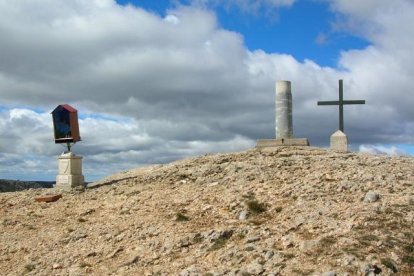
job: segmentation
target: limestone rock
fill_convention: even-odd
[[[261,275],[264,271],[263,265],[260,264],[256,262],[254,262],[250,264],[246,267],[246,272],[250,274],[248,275]]]
[[[367,192],[364,198],[364,202],[366,202],[370,203],[378,201],[380,197],[379,194],[373,191],[368,191],[370,192]]]
[[[321,275],[324,276],[337,276],[337,273],[334,271],[327,271],[329,272],[325,272]]]

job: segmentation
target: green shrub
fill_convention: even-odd
[[[33,264],[26,264],[25,267],[26,271],[29,272],[33,271],[35,269],[35,265]]]
[[[395,274],[398,271],[394,263],[391,259],[387,258],[383,259],[381,259],[381,263],[386,267],[393,271]]]
[[[226,238],[222,237],[218,239],[214,241],[214,242],[210,248],[209,247],[208,251],[214,251],[224,247],[227,240]]]
[[[247,206],[249,210],[252,214],[258,214],[262,213],[266,211],[266,207],[265,204],[261,203],[260,203],[256,200],[249,200],[251,201],[247,201]]]
[[[188,221],[190,220],[189,217],[188,217],[181,213],[177,213],[176,215],[176,219],[174,220],[181,222]]]

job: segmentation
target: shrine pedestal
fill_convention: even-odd
[[[71,152],[67,153],[64,153],[59,157],[58,166],[59,173],[56,178],[56,183],[55,188],[66,190],[70,190],[78,186],[85,187],[84,177],[82,174],[82,157],[76,155]]]

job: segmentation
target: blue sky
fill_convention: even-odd
[[[335,100],[338,96],[338,79],[344,79],[345,99],[365,99],[367,105],[345,106],[345,128],[352,151],[401,155],[414,155],[414,101],[412,83],[414,72],[414,30],[411,26],[414,15],[414,3],[409,0],[381,0],[371,1],[349,0],[226,0],[116,1],[112,0],[88,1],[45,0],[41,3],[0,0],[0,127],[0,177],[27,180],[54,180],[57,170],[57,158],[64,148],[53,143],[51,112],[58,104],[69,104],[78,109],[82,141],[75,145],[74,152],[83,156],[84,176],[89,182],[126,169],[166,162],[207,153],[237,151],[253,148],[257,139],[274,138],[274,87],[277,80],[292,81],[294,136],[308,138],[313,146],[328,147],[330,135],[338,129],[338,111],[336,107],[317,107],[318,100]]]
[[[310,59],[322,66],[337,67],[340,52],[351,49],[362,49],[370,44],[365,39],[352,33],[341,30],[335,27],[336,15],[331,11],[328,2],[307,0],[294,2],[293,7],[284,7],[278,10],[269,9],[265,6],[251,13],[238,7],[213,6],[221,27],[230,30],[240,33],[243,37],[247,47],[251,50],[263,50],[269,53],[289,53],[300,61]],[[116,0],[123,5],[129,4],[144,8],[165,17],[168,10],[173,8],[178,4],[165,0],[154,1],[148,0]],[[181,4],[190,4],[189,1],[182,1]]]

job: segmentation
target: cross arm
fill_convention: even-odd
[[[344,103],[342,104],[365,104],[365,100],[346,100],[342,102]]]
[[[319,101],[318,100],[317,105],[339,105],[339,101]]]

